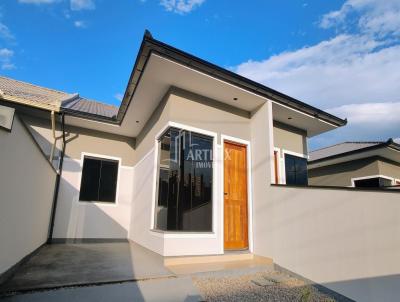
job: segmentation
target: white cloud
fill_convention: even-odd
[[[16,67],[11,61],[14,55],[14,51],[7,48],[1,48],[0,51],[0,59],[1,69],[4,70],[8,70],[15,69]]]
[[[122,100],[124,96],[124,94],[120,93],[116,93],[114,96],[114,98],[120,101],[122,101]]]
[[[168,11],[174,12],[180,14],[185,14],[190,12],[201,5],[206,1],[204,0],[160,0],[160,4]]]
[[[73,23],[75,27],[80,28],[87,28],[87,24],[86,22],[81,20],[76,20],[78,21],[74,21],[74,23]]]
[[[400,96],[399,92],[400,74],[400,1],[389,0],[385,1],[371,0],[348,0],[339,10],[331,12],[323,16],[320,26],[324,28],[336,27],[336,36],[324,41],[292,51],[286,51],[259,61],[250,60],[232,68],[236,72],[247,77],[318,107],[329,111],[343,118],[347,117],[349,121],[348,126],[318,138],[314,141],[327,144],[347,139],[386,139],[390,137],[399,137],[400,121]]]
[[[395,138],[394,141],[395,142],[399,144],[400,144],[400,136],[399,138]]]
[[[380,36],[389,34],[400,35],[400,0],[347,0],[339,10],[333,11],[328,13],[323,16],[320,25],[323,28],[328,28],[340,26],[346,28],[346,20],[347,21],[355,16],[359,30],[363,33],[368,34],[378,35]]]
[[[237,73],[253,79],[273,88],[322,108],[330,108],[345,104],[384,101],[394,101],[399,99],[400,67],[400,45],[387,46],[382,42],[371,39],[362,35],[339,35],[332,39],[315,45],[290,52],[285,52],[262,61],[248,61],[234,68]]]
[[[59,0],[18,0],[19,3],[30,4],[34,4],[38,5],[43,4],[50,4],[61,1]]]
[[[11,63],[4,63],[1,65],[1,69],[4,70],[12,70],[16,69],[16,68],[15,64]]]
[[[0,37],[3,39],[10,40],[14,40],[15,38],[14,36],[6,25],[0,22]]]
[[[346,116],[352,124],[356,125],[362,125],[366,126],[369,124],[373,125],[381,123],[384,124],[384,123],[391,124],[396,123],[400,125],[400,102],[388,102],[386,103],[374,103],[352,104],[340,106],[335,108],[327,109],[327,111],[335,115],[342,116]]]
[[[348,117],[348,125],[314,138],[310,142],[310,150],[344,141],[385,141],[393,137],[400,137],[400,102],[389,102],[387,103],[377,103],[353,104],[345,105],[326,110],[329,112],[336,115]]]
[[[70,3],[71,10],[75,11],[84,10],[91,10],[95,9],[95,4],[93,0],[71,0]]]

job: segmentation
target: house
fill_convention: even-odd
[[[390,187],[400,185],[400,145],[391,139],[384,142],[345,142],[310,152],[310,156],[308,164],[308,172],[309,182],[311,185],[332,186],[357,187]]]
[[[346,121],[300,101],[184,52],[155,39],[146,31],[121,104],[119,108],[84,98],[76,93],[66,93],[2,77],[0,81],[0,122],[9,131],[0,131],[0,190],[2,195],[0,229],[2,244],[0,256],[0,275],[46,242],[73,242],[85,240],[130,240],[163,256],[221,255],[229,251],[243,251],[272,258],[275,263],[354,299],[373,301],[375,297],[393,297],[383,276],[391,276],[400,271],[397,258],[400,247],[391,240],[398,235],[400,211],[397,192],[358,191],[307,187],[307,139],[345,125]],[[387,224],[384,229],[377,228],[372,236],[369,232],[371,225]],[[389,278],[389,287],[398,282]],[[343,213],[353,219],[343,221]],[[374,294],[370,295],[371,284],[374,284]],[[378,199],[380,211],[374,210]]]

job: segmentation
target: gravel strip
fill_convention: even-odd
[[[238,276],[220,277],[194,276],[193,281],[202,294],[206,301],[210,302],[237,301],[243,302],[248,301],[276,301],[283,302],[287,301],[312,302],[320,301],[325,302],[335,302],[336,300],[320,292],[314,287],[307,284],[303,281],[283,273],[274,271],[270,272],[266,271]]]

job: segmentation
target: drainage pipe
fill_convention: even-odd
[[[62,142],[62,149],[61,151],[59,164],[58,171],[56,177],[55,187],[53,197],[52,208],[51,212],[49,229],[48,234],[47,243],[52,243],[54,227],[55,218],[59,191],[60,182],[63,168],[63,163],[64,159],[66,142],[65,135],[65,117],[64,113],[61,113],[61,120]],[[55,120],[53,119],[54,115],[53,111],[52,113],[52,125],[53,127],[53,122],[54,120],[53,134],[55,138]]]

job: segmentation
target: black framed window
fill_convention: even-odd
[[[116,194],[118,173],[118,161],[114,160],[96,158],[87,156],[84,156],[82,174],[79,201],[100,202],[115,202],[116,198]]]
[[[285,154],[285,164],[286,184],[289,185],[302,185],[307,186],[308,184],[307,163],[307,159],[305,158],[299,157],[289,154]]]
[[[355,180],[354,182],[354,186],[357,187],[362,187],[369,188],[367,187],[374,188],[383,187],[392,186],[392,180],[380,177],[372,177],[374,178],[370,178]]]
[[[184,130],[173,128],[169,128],[161,137],[158,142],[159,157],[158,166],[157,201],[155,213],[155,228],[160,230],[169,231],[206,232],[212,231],[212,192],[213,170],[212,158],[213,142],[213,138],[208,136]]]

